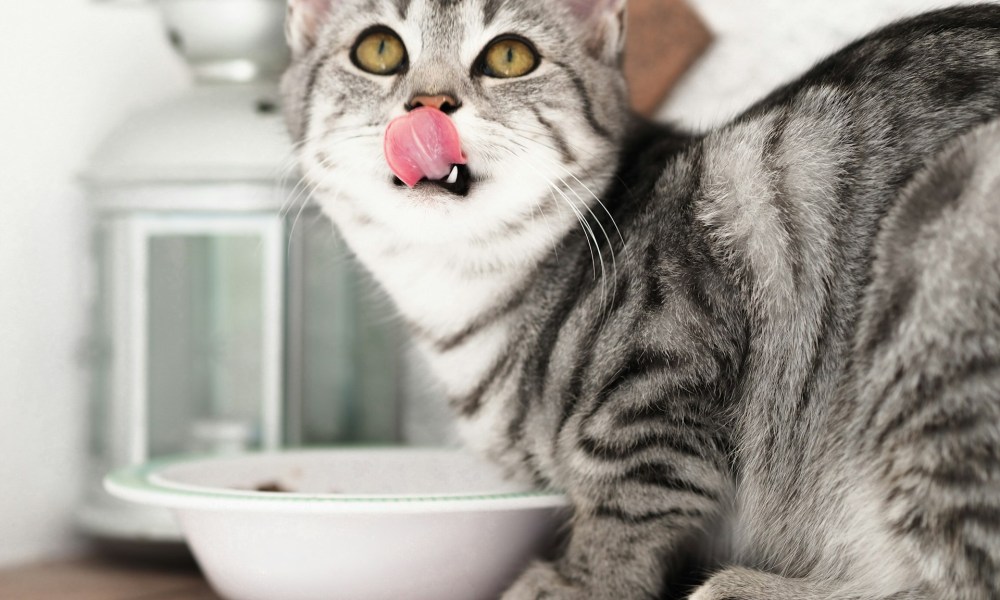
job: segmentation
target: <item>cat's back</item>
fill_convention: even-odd
[[[772,298],[771,311],[802,303],[810,288],[830,283],[840,262],[852,263],[848,270],[860,276],[881,221],[900,191],[917,170],[961,134],[1000,115],[1000,4],[983,4],[933,12],[889,26],[855,42],[747,110],[728,125],[706,135],[692,156],[697,156],[699,190],[694,211],[716,243],[717,255],[732,257],[739,273],[753,273],[758,285],[746,280],[745,291]]]
[[[894,93],[924,92],[919,96],[904,98],[918,105],[953,102],[957,99],[968,100],[977,93],[995,88],[998,84],[995,77],[997,62],[1000,58],[1000,3],[990,2],[976,5],[955,7],[929,12],[893,23],[859,39],[818,63],[801,77],[777,89],[747,110],[738,120],[750,119],[794,101],[804,88],[820,86],[850,90],[862,96],[867,92],[883,98]]]

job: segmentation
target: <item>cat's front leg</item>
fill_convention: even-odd
[[[662,581],[661,567],[657,563],[660,550],[652,547],[653,541],[649,535],[657,528],[648,526],[642,531],[627,534],[614,520],[588,515],[577,519],[573,525],[572,536],[564,555],[555,562],[537,562],[526,571],[504,597],[504,600],[576,600],[620,598],[624,600],[655,598]]]
[[[659,591],[666,576],[666,564],[662,563],[669,554],[664,546],[669,545],[668,541],[654,539],[665,530],[655,526],[633,527],[622,527],[604,518],[588,516],[576,521],[573,527],[572,537],[564,555],[554,562],[538,562],[532,565],[503,596],[503,600],[626,600],[659,598]]]
[[[563,461],[565,487],[574,504],[574,518],[564,554],[553,563],[538,563],[529,568],[504,596],[502,600],[634,600],[659,598],[664,586],[682,564],[690,564],[692,552],[704,553],[712,543],[710,534],[724,514],[734,489],[718,432],[705,421],[677,407],[673,413],[659,412],[657,418],[635,419],[633,414],[627,424],[620,415],[604,414],[610,407],[605,406],[589,414],[575,436],[574,451]]]
[[[689,561],[684,554],[692,551],[702,543],[698,538],[720,512],[716,503],[690,498],[671,503],[657,497],[656,489],[620,493],[610,489],[601,494],[605,498],[595,503],[595,497],[576,501],[576,512],[567,546],[562,556],[553,563],[540,562],[531,566],[504,596],[503,600],[633,600],[658,598],[665,581],[671,576],[674,567]]]

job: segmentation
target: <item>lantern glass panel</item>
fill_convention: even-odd
[[[332,226],[315,206],[311,205],[290,220],[288,233],[291,263],[296,266],[290,275],[289,306],[290,322],[288,395],[291,405],[298,408],[289,416],[290,440],[296,444],[311,446],[350,443],[394,443],[400,440],[400,405],[404,395],[400,385],[402,366],[399,360],[402,341],[391,305],[364,270],[351,259],[349,251],[334,233]]]
[[[261,421],[264,389],[262,356],[264,309],[264,286],[261,253],[264,243],[259,235],[155,235],[149,241],[149,448],[153,456],[189,451],[210,451],[226,445],[235,450],[260,447],[258,425]]]

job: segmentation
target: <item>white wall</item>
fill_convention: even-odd
[[[29,560],[70,549],[70,515],[79,485],[85,408],[84,378],[77,366],[76,351],[82,334],[87,287],[85,206],[72,181],[89,151],[123,115],[181,89],[188,83],[183,69],[165,46],[151,9],[99,6],[85,0],[1,0],[0,5],[0,425],[0,565]],[[662,114],[701,127],[717,123],[846,41],[898,15],[942,3],[923,0],[694,0],[718,35],[715,46],[684,83]]]
[[[126,114],[187,86],[187,73],[165,43],[152,9],[98,4],[84,0],[1,0],[0,5],[0,349],[0,564],[11,564],[71,550],[70,516],[79,486],[85,416],[84,378],[76,357],[83,330],[87,276],[86,209],[73,180],[94,145]]]

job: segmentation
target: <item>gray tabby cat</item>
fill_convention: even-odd
[[[694,136],[642,121],[629,113],[620,62],[624,0],[290,0],[289,34],[296,58],[284,82],[288,118],[306,179],[345,239],[394,300],[449,394],[469,442],[519,476],[567,491],[576,511],[566,547],[556,562],[534,564],[505,595],[504,599],[638,599],[690,593],[695,600],[1000,599],[1000,123],[1000,7],[987,5],[940,11],[890,26],[842,50],[715,132]],[[466,163],[407,188],[392,176],[383,147],[388,123],[418,106],[441,110],[458,131]],[[685,591],[684,580],[700,572],[708,581]]]

